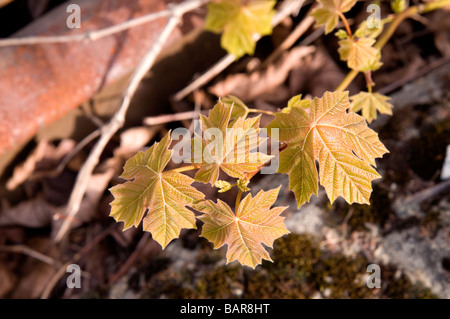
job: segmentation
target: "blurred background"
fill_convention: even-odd
[[[389,96],[394,107],[392,116],[381,115],[370,124],[390,152],[377,161],[377,170],[383,178],[374,181],[370,205],[350,205],[339,199],[331,205],[323,189],[299,210],[289,187],[287,174],[257,175],[252,180],[252,193],[282,186],[276,205],[290,206],[283,214],[290,234],[277,240],[270,251],[273,262],[264,262],[254,270],[232,263],[226,265],[225,248],[214,250],[212,244],[199,236],[202,224],[198,222],[196,230],[186,230],[164,250],[140,227],[122,231],[123,225],[109,216],[112,195],[107,189],[122,182],[118,177],[126,160],[142,149],[161,139],[171,128],[191,127],[192,115],[178,119],[173,115],[211,110],[219,97],[234,94],[250,107],[274,111],[285,107],[289,98],[300,93],[307,97],[322,96],[325,91],[333,91],[348,73],[346,63],[339,60],[337,37],[311,24],[287,46],[286,41],[304,21],[313,1],[305,1],[298,15],[288,15],[274,29],[274,33],[259,40],[254,56],[245,56],[181,98],[173,98],[194,79],[202,75],[227,53],[220,47],[220,36],[203,30],[206,8],[202,7],[183,16],[183,20],[170,35],[152,68],[140,83],[126,115],[125,125],[107,144],[91,177],[77,215],[66,217],[65,212],[78,174],[99,137],[101,128],[116,112],[133,70],[164,28],[167,18],[157,19],[98,40],[45,44],[0,46],[0,298],[450,298],[450,101],[450,9],[443,9],[405,20],[382,51],[383,66],[373,74],[376,91]],[[165,9],[169,4],[183,1],[155,0],[84,0],[67,2],[62,0],[0,0],[0,38],[7,38],[84,34]],[[367,18],[369,1],[360,1],[347,15],[353,29]],[[370,290],[366,283],[370,263],[380,265],[382,286]],[[66,270],[68,264],[78,264],[81,270],[81,288],[68,288],[66,280],[70,274]],[[81,7],[81,28],[69,29],[66,23],[71,14],[66,8],[73,2]],[[217,189],[194,182],[209,198],[219,198],[230,203],[235,200],[235,189],[217,196]],[[348,89],[351,95],[365,89],[364,77],[359,75]],[[54,240],[67,218],[70,227],[62,241]],[[382,18],[392,12],[389,1],[380,1]],[[265,127],[272,119],[264,114],[260,126]]]

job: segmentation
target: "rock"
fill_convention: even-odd
[[[447,228],[442,228],[433,239],[421,234],[420,228],[416,227],[401,231],[393,232],[382,239],[379,246],[375,252],[375,256],[381,263],[388,264],[394,264],[404,271],[412,282],[420,281],[430,289],[435,294],[442,298],[450,298],[449,272],[443,268],[443,262],[450,257],[449,234]]]

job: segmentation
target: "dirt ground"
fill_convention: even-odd
[[[205,32],[196,32],[165,52],[142,83],[128,115],[126,125],[108,144],[89,184],[79,212],[71,222],[70,232],[62,242],[54,243],[55,236],[65,218],[63,214],[80,168],[95,143],[91,141],[58,171],[58,167],[84,137],[94,130],[95,119],[108,120],[124,85],[111,85],[91,98],[88,104],[73,111],[51,125],[44,128],[16,154],[1,173],[0,198],[0,298],[351,298],[450,298],[450,180],[442,175],[445,160],[450,161],[450,10],[427,13],[423,18],[404,21],[382,52],[383,66],[373,74],[375,90],[392,97],[393,116],[383,115],[369,125],[376,131],[390,153],[377,160],[377,169],[382,177],[374,182],[370,205],[349,205],[342,199],[330,204],[323,189],[306,204],[298,209],[293,194],[289,191],[287,174],[257,175],[252,182],[252,193],[283,185],[276,204],[290,207],[283,213],[289,234],[276,241],[270,255],[274,262],[264,262],[253,271],[234,262],[226,265],[225,248],[214,250],[212,244],[199,236],[202,225],[199,221],[196,230],[186,230],[164,250],[141,227],[122,231],[123,225],[109,216],[112,196],[108,189],[122,182],[118,177],[126,160],[142,148],[150,146],[173,128],[192,125],[189,120],[151,126],[142,124],[147,117],[213,107],[218,97],[233,94],[252,107],[274,111],[285,106],[289,98],[300,93],[308,97],[322,96],[325,91],[335,89],[349,71],[337,55],[337,38],[332,34],[319,37],[312,27],[296,43],[267,65],[263,63],[302,20],[306,11],[302,9],[299,17],[287,19],[275,29],[273,35],[260,40],[255,55],[237,61],[205,85],[177,103],[171,97],[223,55],[218,36]],[[81,270],[81,288],[67,288],[66,280],[70,274],[66,270],[69,264],[78,264]],[[381,271],[381,288],[369,289],[366,283],[370,264],[379,264]],[[350,95],[364,89],[364,79],[359,75],[349,88]],[[360,4],[349,16],[356,22],[364,20],[367,14]],[[217,196],[216,189],[194,183],[211,198]],[[236,194],[233,190],[217,197],[231,203]],[[31,17],[16,26],[9,26],[11,33],[35,19]],[[272,118],[263,114],[261,126],[266,126]],[[18,5],[17,14],[29,9]],[[58,4],[55,0],[43,12]],[[383,13],[390,7],[383,2]],[[182,65],[193,64],[185,71]]]

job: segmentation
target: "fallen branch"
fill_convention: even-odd
[[[208,70],[199,77],[190,83],[189,85],[178,92],[173,96],[174,101],[180,101],[186,97],[186,96],[207,83],[223,71],[235,61],[235,57],[231,54],[228,54],[219,61]],[[304,0],[294,0],[290,1],[283,2],[281,8],[274,17],[272,21],[272,26],[276,26],[280,23],[287,17],[291,15],[298,15],[299,11],[303,5]]]
[[[168,5],[168,9],[152,13],[136,18],[124,22],[113,26],[98,30],[90,31],[80,34],[57,36],[39,36],[16,38],[12,38],[0,39],[0,47],[45,44],[51,44],[75,42],[89,42],[98,40],[102,38],[116,34],[129,29],[155,20],[172,16],[175,9],[179,7],[199,2],[203,3],[208,2],[203,0],[198,0],[171,8]],[[198,6],[193,7],[197,8]]]
[[[153,65],[169,36],[179,23],[183,14],[193,10],[205,4],[209,0],[191,0],[172,7],[169,10],[171,14],[164,28],[152,46],[144,56],[131,77],[130,82],[125,92],[120,106],[108,124],[101,128],[101,135],[78,174],[65,213],[65,220],[55,238],[56,242],[60,242],[69,229],[71,221],[78,212],[89,182],[93,172],[105,147],[112,137],[124,124],[126,114],[132,98],[138,87],[142,79]]]
[[[23,245],[17,245],[11,246],[1,245],[0,247],[0,251],[18,253],[26,255],[40,261],[52,266],[56,266],[57,263],[56,263],[54,259],[35,250],[27,246]]]

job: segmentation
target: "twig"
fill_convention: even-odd
[[[110,283],[113,284],[115,283],[127,273],[141,253],[147,243],[149,242],[150,238],[150,233],[146,232],[144,234],[139,241],[134,251],[116,273],[113,274],[110,280]]]
[[[406,84],[429,73],[434,70],[439,68],[450,62],[450,57],[446,57],[433,62],[426,66],[420,69],[412,75],[402,78],[391,83],[379,89],[378,93],[387,95],[391,92],[396,90]]]
[[[172,7],[170,17],[166,25],[152,46],[144,56],[131,77],[130,82],[124,94],[121,105],[112,118],[109,123],[101,128],[101,136],[93,148],[89,156],[79,172],[66,209],[66,218],[56,236],[55,241],[60,242],[69,229],[71,221],[78,212],[92,174],[95,167],[98,163],[101,155],[108,142],[112,137],[123,125],[131,100],[139,85],[142,79],[154,63],[163,46],[167,39],[178,24],[183,14],[193,10],[205,4],[208,0],[191,0]]]
[[[133,19],[124,22],[113,26],[98,30],[90,31],[80,34],[60,36],[41,36],[17,38],[0,39],[0,47],[26,45],[47,44],[51,44],[86,41],[89,42],[94,41],[126,30],[161,18],[166,18],[173,15],[173,8],[168,8],[168,9],[152,13]],[[199,1],[190,1],[196,3],[201,2],[203,5],[206,1],[201,0]],[[193,6],[196,8],[200,6]],[[182,3],[180,6],[184,6]]]
[[[75,148],[70,151],[63,159],[57,167],[55,171],[56,176],[62,173],[62,172],[69,162],[87,145],[100,135],[101,131],[100,129],[96,129],[96,130],[92,132],[76,145]]]
[[[301,21],[298,25],[281,44],[262,64],[261,68],[265,68],[269,65],[280,56],[283,52],[291,47],[311,26],[315,21],[313,17],[308,15],[306,18]]]
[[[67,273],[67,268],[69,265],[77,263],[80,259],[108,235],[110,234],[114,226],[115,225],[111,225],[111,226],[104,230],[91,241],[86,244],[77,254],[75,254],[74,258],[70,261],[61,266],[52,278],[50,279],[41,295],[41,299],[48,299],[53,289],[56,285],[63,275]]]
[[[186,87],[174,95],[173,98],[176,101],[180,101],[195,90],[201,87],[207,83],[223,71],[235,61],[235,56],[231,54],[228,54],[219,61],[204,73],[192,82]],[[279,24],[282,20],[290,15],[298,15],[299,10],[303,6],[304,0],[294,0],[283,2],[283,3],[281,8],[274,17],[272,21],[272,25],[275,26]]]
[[[147,117],[143,119],[143,124],[149,126],[157,125],[162,124],[179,121],[193,119],[196,115],[196,111],[194,110],[195,111],[190,111],[172,114],[166,114],[157,116]],[[206,112],[200,112],[198,113],[202,113],[206,114]]]
[[[186,96],[207,83],[214,78],[223,71],[235,61],[235,56],[231,54],[228,54],[225,56],[209,69],[183,89],[174,95],[173,99],[178,102],[185,98]]]
[[[1,245],[0,247],[0,251],[9,252],[20,253],[28,256],[40,261],[48,264],[52,266],[53,266],[57,265],[54,259],[35,250],[34,250],[27,246],[23,245],[17,245],[11,246]]]
[[[385,32],[381,36],[377,41],[374,46],[375,48],[380,50],[383,48],[393,35],[397,28],[405,19],[410,18],[415,15],[425,13],[448,6],[450,6],[450,0],[439,0],[437,1],[410,7],[401,13],[396,15]],[[359,71],[351,70],[344,79],[339,85],[336,89],[336,91],[342,91],[346,89],[352,82],[359,73]]]

